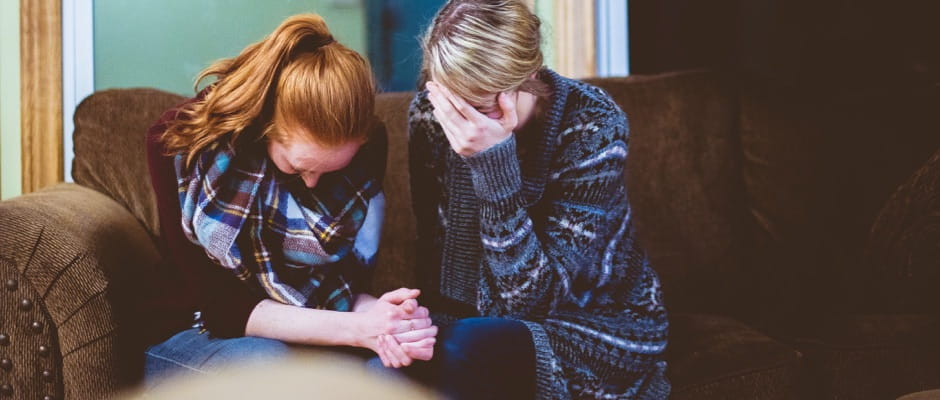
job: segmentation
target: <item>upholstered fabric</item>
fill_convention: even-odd
[[[12,385],[13,398],[41,398],[48,395],[58,398],[104,398],[131,381],[141,372],[142,349],[134,339],[133,292],[146,279],[158,256],[147,233],[133,216],[117,202],[99,192],[73,184],[62,184],[39,192],[0,202],[0,276],[3,286],[0,290],[0,331],[8,340],[0,340],[0,358],[9,360],[13,367],[0,375],[0,382]]]
[[[803,384],[808,392],[803,397],[859,399],[889,399],[917,390],[940,387],[940,344],[937,340],[940,335],[940,316],[934,315],[916,314],[865,314],[831,317],[815,325],[781,328],[791,333],[780,335],[780,340],[797,348],[804,354]]]
[[[410,92],[378,94],[376,101],[376,113],[384,122],[388,136],[388,144],[387,165],[383,187],[386,193],[386,208],[384,225],[373,282],[373,292],[380,293],[401,287],[415,287],[414,265],[415,267],[415,248],[416,230],[409,186],[407,118],[407,110],[414,94]]]
[[[146,158],[145,133],[148,127],[156,121],[164,111],[183,101],[184,97],[158,90],[142,88],[129,90],[119,89],[102,91],[83,100],[75,111],[74,156],[72,174],[75,182],[98,191],[112,198],[129,211],[143,224],[151,235],[159,236],[158,217],[153,193],[148,179]]]
[[[802,354],[791,347],[779,342],[740,322],[727,317],[703,314],[679,314],[671,316],[670,348],[666,351],[669,364],[668,376],[675,386],[671,399],[728,399],[732,398],[765,399],[792,399],[799,391],[799,378]]]
[[[871,291],[885,297],[885,307],[889,309],[902,309],[935,312],[940,301],[940,291],[936,288],[940,279],[940,150],[897,189],[881,210],[871,230],[868,240],[866,259],[872,273],[872,280]]]

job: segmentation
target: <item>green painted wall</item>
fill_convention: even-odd
[[[20,0],[2,0],[0,4],[0,198],[5,199],[19,195],[22,191],[20,144],[20,99],[19,10]]]
[[[313,11],[324,17],[335,38],[347,46],[365,55],[365,14],[363,0],[171,0],[152,1],[94,0],[94,45],[95,89],[149,86],[186,95],[193,95],[193,80],[200,71],[216,60],[237,55],[244,47],[261,39],[272,31],[288,16]]]
[[[555,63],[554,46],[552,46],[554,33],[553,29],[554,11],[553,13],[554,0],[535,0],[535,14],[541,19],[542,48],[545,65],[551,68],[555,68]]]

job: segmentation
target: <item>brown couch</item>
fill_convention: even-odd
[[[695,71],[660,75],[592,80],[615,96],[631,119],[631,138],[627,179],[639,237],[662,277],[671,319],[671,340],[667,355],[675,399],[887,398],[940,385],[940,352],[936,294],[940,236],[940,153],[924,163],[940,146],[940,129],[922,99],[889,99],[871,104],[852,96],[825,96],[763,82],[744,82],[713,72]],[[145,163],[144,131],[163,111],[183,98],[149,88],[99,91],[81,103],[76,112],[74,184],[62,184],[0,203],[0,398],[103,398],[140,378],[142,359],[134,321],[147,317],[133,310],[160,256],[154,244],[158,221]],[[390,146],[385,188],[389,204],[375,290],[412,284],[415,230],[408,188],[406,110],[413,93],[379,94],[377,112],[389,130]]]

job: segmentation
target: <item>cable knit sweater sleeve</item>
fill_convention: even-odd
[[[418,104],[421,100],[426,101],[426,97],[420,96],[412,102],[409,111],[408,129],[409,133],[409,171],[412,206],[417,222],[417,257],[416,274],[418,287],[424,290],[423,298],[433,297],[439,283],[436,277],[440,267],[440,252],[431,250],[439,248],[439,240],[442,233],[437,223],[442,189],[437,177],[440,172],[435,159],[434,147],[429,136],[429,131],[425,126],[428,115],[419,116]]]
[[[549,179],[538,210],[528,209],[525,202],[520,168],[514,136],[487,150],[465,159],[471,170],[474,189],[480,200],[480,218],[484,290],[491,293],[480,297],[480,312],[490,315],[526,318],[545,315],[563,303],[577,303],[602,281],[605,249],[623,221],[610,216],[623,216],[626,201],[623,180],[623,167],[627,152],[627,123],[622,111],[601,114],[585,113],[573,116],[560,136],[557,154],[553,154]]]

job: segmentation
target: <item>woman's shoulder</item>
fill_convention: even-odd
[[[160,116],[149,128],[147,132],[148,141],[153,142],[159,141],[162,136],[171,125],[181,118],[186,118],[186,113],[182,112],[196,103],[205,99],[208,87],[193,97],[188,98],[166,110]]]
[[[604,119],[612,123],[626,122],[626,114],[607,91],[597,86],[582,81],[565,78],[568,82],[570,88],[568,92],[569,94],[567,101],[567,114],[582,115],[587,114],[591,115],[593,119]]]
[[[554,105],[558,111],[556,130],[561,148],[565,149],[573,145],[579,148],[587,147],[591,148],[599,146],[602,148],[614,142],[627,142],[628,138],[629,127],[626,115],[616,102],[602,89],[584,82],[563,78],[567,80],[563,98],[555,100],[563,103]]]
[[[419,135],[423,137],[432,144],[441,145],[446,145],[446,138],[436,119],[433,114],[433,107],[428,97],[428,93],[425,89],[416,93],[409,106],[408,114],[409,138]]]
[[[546,125],[550,143],[555,143],[552,159],[553,168],[568,168],[585,160],[603,155],[605,159],[613,160],[625,157],[626,149],[628,145],[629,128],[625,114],[607,92],[596,86],[580,81],[555,75],[553,85],[553,102],[550,109],[546,110]]]
[[[427,90],[416,91],[415,95],[409,105],[408,116],[409,122],[432,121],[433,119],[433,107],[429,99]]]

